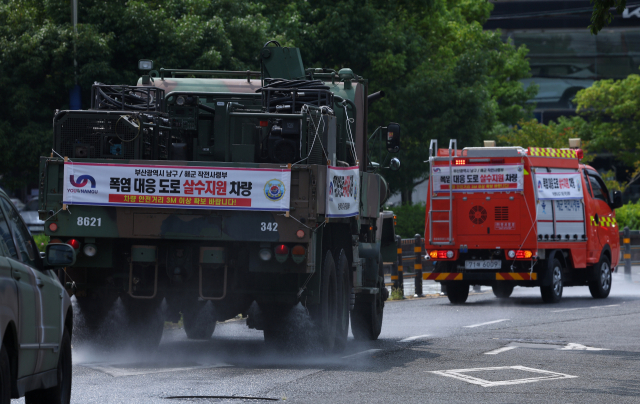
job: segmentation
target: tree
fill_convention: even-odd
[[[611,8],[615,8],[617,13],[621,14],[624,10],[626,6],[626,0],[590,0],[593,5],[593,11],[591,19],[592,24],[589,27],[592,34],[596,35],[601,29],[612,21],[612,17]]]
[[[144,58],[153,59],[157,65],[184,68],[245,70],[258,68],[258,49],[265,41],[274,37],[269,21],[260,13],[262,6],[250,1],[238,2],[230,0],[158,0],[151,2],[132,0],[103,1],[87,0],[81,2],[77,39],[70,23],[69,0],[4,0],[0,4],[0,171],[4,186],[14,189],[37,183],[38,157],[51,153],[52,137],[52,117],[55,109],[68,109],[69,91],[75,83],[73,60],[73,40],[77,42],[78,81],[83,91],[83,106],[88,108],[90,89],[94,81],[116,84],[135,84],[140,73],[137,69],[137,61]]]
[[[478,145],[490,131],[500,125],[512,125],[528,115],[533,108],[527,101],[535,96],[536,88],[525,89],[518,80],[530,76],[525,47],[516,48],[509,42],[502,42],[499,32],[484,31],[481,26],[488,17],[493,6],[489,2],[469,0],[454,2],[442,0],[399,0],[393,1],[337,0],[315,3],[299,0],[290,3],[282,14],[273,0],[262,0],[265,14],[274,22],[274,27],[300,49],[307,64],[334,68],[349,67],[369,80],[370,92],[383,90],[387,96],[373,105],[370,111],[370,130],[393,121],[402,124],[402,169],[397,172],[385,172],[392,192],[401,191],[403,203],[409,203],[413,188],[425,180],[428,174],[427,164],[429,140],[436,137],[442,144],[450,138],[457,138],[459,146]]]

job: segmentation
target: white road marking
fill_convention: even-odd
[[[573,378],[579,377],[560,373],[520,366],[506,366],[504,367],[475,368],[469,369],[459,369],[439,371],[431,371],[431,373],[453,378],[484,387],[491,387],[529,383],[547,380],[553,380]],[[491,381],[464,374],[468,372],[494,371],[501,370],[510,370],[508,369],[524,371],[540,374],[544,375],[543,376],[520,379],[497,381]]]
[[[616,307],[620,306],[619,304],[616,304],[612,305],[596,306],[586,307],[576,308],[566,309],[551,311],[552,313],[556,313],[563,312],[579,310],[594,309],[599,309],[612,307]]]
[[[507,346],[487,352],[484,354],[493,355],[507,351],[518,348],[516,347],[518,346]]]
[[[380,349],[371,349],[364,351],[354,354],[342,357],[341,359],[346,359],[351,358],[369,353],[374,353],[382,350]]]
[[[466,326],[463,327],[465,328],[473,328],[482,326],[487,325],[493,324],[505,321],[509,321],[509,319],[498,319],[500,320],[496,320],[488,322],[477,324]]]
[[[600,351],[609,350],[611,349],[600,348],[588,347],[580,344],[574,343],[569,343],[564,347],[559,349],[562,350],[577,350],[596,351]]]
[[[115,377],[134,376],[159,373],[174,372],[201,369],[205,369],[227,367],[232,367],[233,365],[223,363],[206,365],[204,364],[195,364],[191,366],[163,367],[156,367],[152,364],[139,364],[137,367],[135,364],[87,363],[77,365],[97,370]]]
[[[618,304],[612,304],[614,305],[597,306],[593,306],[589,308],[596,309],[612,307],[617,307],[621,305]]]
[[[563,312],[579,310],[583,309],[584,308],[574,308],[570,309],[564,309],[560,310],[552,311],[552,313],[556,313]]]
[[[423,339],[430,336],[428,335],[419,335],[421,336],[417,336],[409,337],[399,341],[400,342],[408,342],[420,339]]]

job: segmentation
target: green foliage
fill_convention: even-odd
[[[575,100],[578,106],[576,111],[586,120],[582,132],[589,137],[591,150],[595,152],[607,152],[614,153],[618,159],[631,167],[639,161],[637,150],[640,146],[640,75],[633,74],[622,80],[604,80],[596,81],[592,86],[577,93]]]
[[[632,230],[640,230],[640,201],[639,201],[635,203],[630,203],[625,205],[620,208],[616,209],[616,220],[618,224],[619,229],[622,230],[626,225]]]
[[[49,243],[50,237],[45,235],[44,233],[41,233],[33,235],[34,240],[40,252],[44,252],[46,247]]]
[[[615,8],[618,14],[621,14],[625,9],[627,1],[625,0],[590,0],[593,5],[593,10],[591,20],[592,23],[589,27],[591,33],[596,35],[602,28],[610,23],[612,19],[612,14],[610,10],[611,8]]]
[[[403,290],[399,288],[392,288],[389,298],[389,300],[403,300],[404,298]]]
[[[424,237],[425,227],[425,214],[426,210],[424,202],[423,204],[410,204],[394,207],[392,209],[394,213],[397,217],[396,234],[401,236],[403,238],[413,238],[417,233]]]
[[[489,16],[493,4],[482,0],[372,0],[329,0],[324,2],[259,0],[177,0],[81,1],[77,39],[70,24],[69,0],[5,0],[0,3],[0,174],[6,187],[15,188],[37,182],[38,156],[50,154],[53,114],[56,109],[68,109],[69,90],[75,85],[73,43],[76,38],[78,70],[77,81],[82,90],[84,108],[88,106],[91,84],[96,81],[114,84],[134,84],[140,73],[136,70],[138,58],[153,59],[156,67],[247,70],[259,68],[258,51],[268,39],[276,39],[284,46],[300,46],[306,67],[350,68],[369,80],[369,92],[384,90],[387,96],[371,107],[369,132],[392,121],[402,124],[402,169],[398,172],[385,172],[392,192],[400,190],[407,196],[425,176],[429,165],[423,164],[431,138],[445,139],[456,138],[460,146],[479,145],[488,132],[504,125],[512,125],[529,115],[533,105],[525,103],[535,95],[536,87],[525,89],[518,80],[529,76],[527,49],[502,42],[500,32],[484,31],[481,26]]]
[[[499,146],[520,146],[524,148],[530,147],[569,148],[568,138],[582,138],[585,134],[585,127],[586,123],[581,117],[563,117],[559,118],[557,123],[552,121],[547,125],[540,123],[535,120],[521,120],[518,125],[510,128],[503,128],[503,130],[494,132]],[[589,142],[583,139],[581,147],[584,153],[584,157],[581,161],[586,164],[594,158],[588,154]]]

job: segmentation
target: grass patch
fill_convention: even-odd
[[[389,300],[403,300],[404,297],[403,290],[399,288],[392,288]]]

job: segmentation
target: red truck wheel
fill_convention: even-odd
[[[563,277],[562,272],[563,270],[562,265],[558,259],[554,259],[548,262],[550,263],[547,274],[550,278],[550,285],[540,287],[542,299],[546,303],[558,303],[561,299],[563,291]]]
[[[445,284],[448,298],[452,304],[461,304],[465,303],[468,297],[469,293],[469,284],[462,282],[449,282]]]
[[[610,292],[612,282],[611,268],[610,261],[606,256],[602,256],[598,264],[594,268],[594,275],[593,279],[589,281],[589,289],[593,298],[607,298]]]

